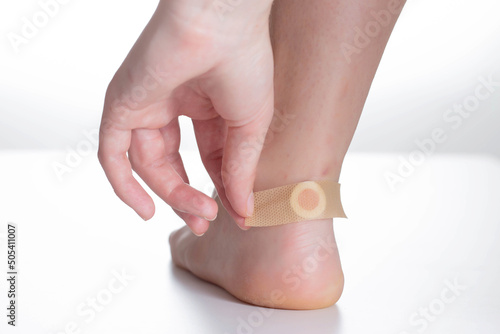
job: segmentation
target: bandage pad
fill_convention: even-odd
[[[254,193],[255,197],[255,206],[253,216],[245,219],[245,226],[260,227],[273,226],[302,221],[340,217],[346,218],[340,199],[340,184],[329,180],[324,180],[320,181],[307,181],[295,184],[283,186]]]

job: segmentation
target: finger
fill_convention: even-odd
[[[272,50],[269,43],[258,48],[259,52],[249,52],[236,62],[230,63],[220,70],[223,78],[221,85],[217,87],[213,87],[210,95],[215,109],[227,123],[228,129],[222,164],[222,179],[227,197],[235,211],[244,218],[253,215],[253,186],[257,165],[273,113],[274,106]],[[245,64],[252,64],[252,66],[245,66]]]
[[[229,127],[224,152],[222,163],[222,178],[226,194],[232,206],[238,214],[244,217],[250,217],[253,213],[254,205],[253,188],[257,165],[263,146],[269,124],[267,115],[262,114],[256,119],[245,125],[236,127]]]
[[[226,196],[223,184],[221,171],[222,165],[223,149],[227,131],[225,121],[219,117],[207,120],[193,120],[193,125],[200,154],[203,163],[216,188],[219,197],[225,209],[234,220],[239,227],[246,230],[244,223],[245,221],[243,217],[234,211]]]
[[[137,128],[158,128],[169,123],[173,108],[169,105],[168,100],[173,90],[181,84],[205,70],[185,61],[187,49],[183,51],[166,31],[160,14],[156,13],[147,26],[122,64],[108,87],[103,115],[103,121],[108,123],[110,131],[101,131],[99,150],[99,158],[107,176],[118,196],[144,219],[150,219],[154,213],[154,204],[151,198],[133,177],[130,163],[127,157],[131,139],[131,130]],[[167,108],[171,112],[163,112]]]
[[[172,210],[185,222],[195,235],[200,236],[204,234],[208,230],[209,226],[209,221],[200,217],[174,209]],[[173,161],[170,162],[172,166],[182,179],[185,183],[189,184],[188,178],[185,170],[183,164],[180,154],[178,152],[173,154],[174,156]]]
[[[169,124],[159,129],[165,144],[165,153],[169,160],[172,166],[179,176],[182,178],[183,182],[189,184],[189,179],[185,170],[183,162],[181,157],[179,153],[180,143],[180,128],[178,118],[174,118]]]
[[[216,194],[219,198],[224,208],[235,222],[240,229],[245,230],[245,231],[250,229],[250,227],[245,226],[245,218],[241,217],[232,207],[228,199],[223,186],[219,187],[216,187]]]
[[[201,236],[206,233],[209,227],[209,222],[206,220],[197,216],[182,212],[174,209],[174,212],[183,220],[193,233],[197,236]]]
[[[101,125],[100,132],[98,156],[99,160],[108,179],[118,197],[129,206],[141,217],[145,220],[149,220],[154,214],[155,209],[153,200],[151,198],[132,175],[132,170],[130,162],[127,156],[127,152],[129,148],[131,139],[131,132],[117,129],[105,119],[104,119]]]
[[[189,180],[181,157],[178,151],[180,146],[180,129],[178,119],[174,119],[169,125],[160,129],[163,139],[165,143],[170,143],[170,145],[166,145],[167,149],[165,153],[172,158],[170,160],[172,166],[180,177],[182,178],[183,182],[189,184]],[[200,236],[207,232],[209,226],[209,222],[202,218],[186,213],[173,209],[174,212],[182,219],[195,235]]]
[[[163,137],[159,130],[137,129],[133,132],[129,154],[131,163],[133,168],[138,174],[158,196],[168,204],[177,210],[195,215],[209,220],[213,220],[217,213],[217,205],[213,199],[186,184],[172,166],[170,162],[171,157],[166,154],[168,149]]]

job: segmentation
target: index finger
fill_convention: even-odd
[[[122,201],[133,209],[139,216],[145,220],[149,220],[153,217],[155,210],[154,203],[152,199],[133,176],[131,164],[128,158],[127,154],[131,141],[131,130],[123,130],[116,127],[111,120],[104,117],[100,128],[98,157],[105,173],[116,194]]]

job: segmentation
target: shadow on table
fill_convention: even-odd
[[[253,306],[237,299],[221,288],[213,284],[200,280],[190,273],[177,267],[172,262],[169,269],[174,279],[174,284],[190,299],[178,304],[187,309],[181,313],[190,314],[203,329],[203,333],[237,334],[280,333],[292,334],[297,333],[332,334],[340,333],[341,327],[341,316],[340,311],[336,305],[325,309],[305,311],[283,310],[264,308]]]

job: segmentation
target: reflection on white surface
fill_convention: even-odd
[[[60,183],[52,169],[52,162],[64,159],[66,152],[60,151],[0,153],[0,194],[1,230],[10,221],[19,226],[19,328],[8,328],[2,319],[1,333],[83,333],[87,334],[142,333],[327,333],[331,334],[382,333],[386,334],[419,333],[498,333],[500,329],[500,265],[500,207],[500,161],[484,156],[433,156],[394,192],[390,191],[383,174],[393,167],[398,157],[391,155],[352,154],[347,158],[341,179],[343,200],[349,219],[335,221],[335,229],[346,279],[344,295],[336,306],[317,311],[292,311],[261,309],[241,302],[216,286],[199,280],[171,264],[168,242],[168,233],[184,224],[156,198],[157,214],[151,222],[144,222],[116,198],[93,154],[89,156]],[[194,152],[184,154],[192,184],[201,189],[207,186],[208,180]],[[0,280],[0,291],[6,291],[5,281]],[[1,292],[0,304],[5,305],[5,295]],[[128,277],[124,281],[117,279],[117,275]]]

